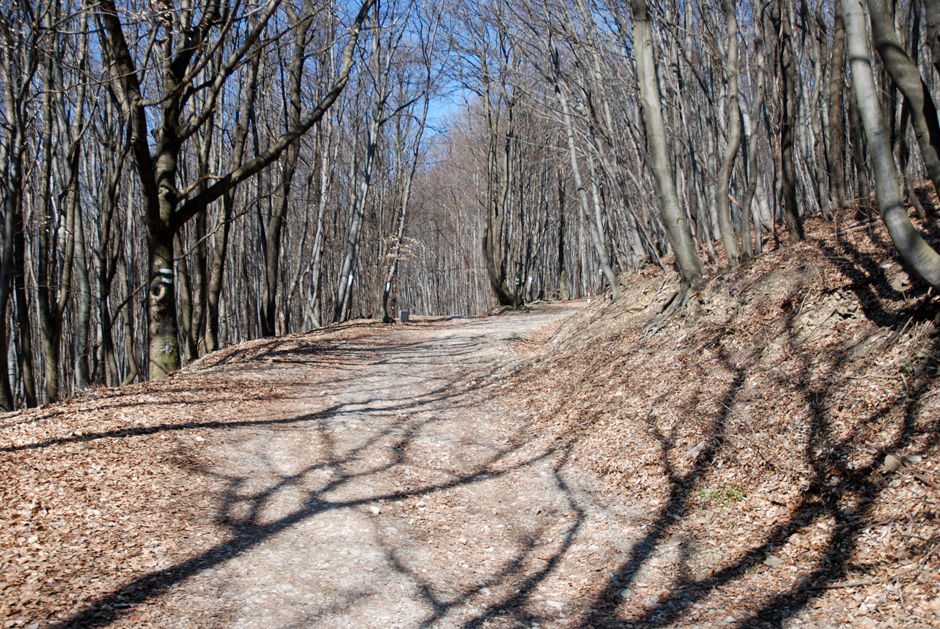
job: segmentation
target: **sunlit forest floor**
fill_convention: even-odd
[[[940,392],[937,381],[940,352],[937,300],[902,269],[881,222],[868,223],[849,210],[834,223],[811,221],[806,244],[771,250],[736,271],[712,276],[683,312],[666,322],[656,318],[678,281],[654,268],[625,280],[628,294],[616,304],[600,301],[564,323],[545,356],[519,374],[527,404],[538,412],[540,427],[608,482],[612,491],[645,506],[650,531],[624,564],[613,566],[605,588],[584,593],[596,602],[586,623],[598,626],[694,625],[718,619],[739,626],[940,626],[940,451]],[[660,557],[651,577],[639,572]],[[940,243],[934,220],[931,240]]]
[[[115,390],[95,389],[65,403],[0,417],[0,627],[377,627],[940,626],[940,400],[936,298],[902,270],[883,228],[848,211],[834,223],[809,222],[807,243],[777,247],[767,238],[764,255],[734,271],[713,274],[680,312],[665,320],[658,314],[677,286],[677,277],[654,267],[622,279],[627,293],[617,303],[534,304],[530,311],[473,319],[425,319],[389,326],[360,321],[330,329],[229,347],[162,381]]]

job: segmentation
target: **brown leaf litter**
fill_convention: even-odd
[[[496,400],[519,413],[487,425],[507,427],[506,441],[525,445],[514,456],[551,449],[570,453],[566,464],[602,477],[610,500],[638,515],[628,522],[613,517],[590,524],[623,547],[622,553],[586,545],[564,575],[566,522],[576,514],[571,506],[521,512],[544,533],[513,574],[536,574],[579,592],[569,605],[547,597],[536,605],[527,577],[517,576],[467,590],[468,606],[496,597],[505,605],[478,626],[655,626],[940,626],[940,482],[937,306],[935,298],[902,270],[880,225],[843,220],[840,231],[820,222],[808,225],[809,242],[773,250],[732,272],[716,275],[669,321],[656,316],[676,286],[676,278],[652,268],[624,279],[627,294],[616,303],[600,299],[565,322],[507,342],[517,352],[511,370],[470,375],[461,395]],[[117,390],[95,389],[64,403],[0,417],[0,628],[61,626],[83,609],[82,626],[157,626],[187,613],[170,594],[205,553],[236,541],[218,521],[218,480],[207,473],[225,447],[250,416],[277,430],[293,431],[297,419],[278,411],[305,395],[297,368],[322,382],[341,377],[372,339],[391,332],[379,324],[356,322],[324,331],[246,343],[216,353],[169,379]],[[483,537],[481,524],[501,507],[468,486],[458,494],[437,493],[437,505],[418,494],[375,507],[415,538],[409,552],[452,543],[491,563],[508,528],[491,530],[492,547],[469,548],[468,540]],[[404,493],[451,473],[437,448],[424,445],[425,466],[407,465],[396,471]],[[435,568],[461,582],[474,568],[442,554]],[[232,618],[194,615],[191,626],[230,626]],[[420,319],[408,329],[428,332],[452,323]],[[541,610],[538,615],[513,616],[512,607]]]

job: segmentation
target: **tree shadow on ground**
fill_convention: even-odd
[[[842,372],[855,349],[864,345],[866,337],[841,350],[825,378],[817,372],[810,352],[799,352],[800,330],[794,325],[796,313],[790,312],[788,326],[792,353],[801,355],[802,365],[795,387],[809,413],[809,434],[800,457],[810,471],[810,484],[784,518],[749,544],[748,550],[700,578],[689,578],[684,557],[674,571],[680,576],[666,594],[640,610],[622,608],[619,594],[631,586],[654,551],[679,537],[681,524],[691,521],[690,500],[699,479],[709,472],[715,457],[732,435],[726,433],[726,420],[746,377],[762,365],[752,357],[745,366],[731,364],[725,356],[723,367],[735,377],[724,396],[720,412],[710,421],[709,446],[697,456],[693,471],[679,476],[670,468],[667,455],[673,447],[668,438],[658,434],[669,491],[669,501],[661,508],[650,530],[591,603],[580,627],[660,627],[684,622],[686,610],[694,603],[723,595],[723,588],[744,587],[749,574],[768,569],[764,561],[787,546],[792,535],[806,531],[822,518],[834,524],[821,552],[816,553],[809,570],[777,592],[750,593],[747,601],[727,599],[728,612],[734,614],[733,627],[777,627],[813,602],[820,594],[849,576],[853,569],[853,552],[859,548],[865,529],[873,524],[871,513],[887,486],[880,465],[886,452],[901,452],[917,443],[917,455],[935,449],[940,441],[940,419],[925,416],[920,404],[924,396],[936,388],[940,338],[935,340],[916,365],[918,378],[881,407],[871,411],[846,434],[838,435],[831,422],[840,411],[840,392],[853,377]],[[922,303],[894,314],[877,304],[882,299],[901,300],[902,296],[889,292],[881,267],[849,247],[849,253],[840,259],[855,282],[853,289],[867,306],[866,312],[877,324],[899,332],[914,318],[928,319],[930,309]],[[863,464],[846,465],[848,460],[865,450]],[[876,434],[886,445],[874,449],[870,443]],[[884,285],[878,288],[866,285],[874,281]],[[901,416],[893,423],[889,417]]]
[[[856,296],[866,316],[873,322],[882,327],[897,329],[913,321],[917,322],[925,320],[929,315],[929,308],[924,307],[930,302],[927,298],[929,286],[918,280],[913,271],[908,270],[909,275],[914,282],[909,291],[902,292],[893,287],[884,268],[878,260],[862,251],[849,240],[838,240],[838,248],[824,240],[816,239],[815,244],[831,260],[836,263],[852,282],[850,289]],[[910,298],[922,298],[921,302],[911,307],[899,310],[886,308],[886,305],[901,304],[907,303]],[[872,231],[870,236],[875,243],[890,250],[891,245],[880,240],[877,231]]]
[[[0,447],[0,454],[41,449],[52,446],[93,442],[104,439],[119,439],[201,429],[213,430],[300,424],[322,415],[339,416],[346,413],[363,411],[359,408],[352,410],[343,405],[333,405],[312,416],[269,419],[249,419],[241,421],[219,420],[162,423],[146,426],[126,426],[109,430],[90,431],[21,444]],[[127,401],[134,395],[123,391],[114,391],[104,399],[95,399],[95,408],[99,410],[120,409],[125,410],[141,407],[176,406],[210,401],[203,397],[205,382],[198,380],[185,386],[167,385],[177,397],[163,400],[151,397],[143,401]],[[393,352],[406,361],[421,357],[432,362],[445,354],[452,359],[461,360],[473,354],[472,343],[451,344],[434,352],[419,343],[384,343],[384,351]],[[466,385],[468,377],[458,376],[447,381],[426,395],[411,400],[399,408],[391,409],[401,411],[412,410],[478,389],[478,385]],[[263,360],[270,356],[285,356],[280,363],[288,365],[320,366],[306,358],[322,354],[320,347],[298,347],[291,353],[286,350],[261,351],[255,355]],[[278,391],[266,390],[256,396],[241,401],[262,399],[267,402],[292,399],[305,393],[305,385],[294,385],[293,390],[284,386]],[[374,348],[351,346],[342,350],[342,360],[363,361],[376,354]],[[354,376],[344,376],[340,370],[322,390],[329,391],[357,384]],[[67,411],[55,409],[36,417],[30,418],[29,422],[47,422]],[[259,363],[251,362],[241,366],[246,370],[259,374]],[[418,380],[425,378],[420,370],[415,370],[412,377]],[[388,364],[388,359],[372,361],[373,364]],[[24,422],[10,422],[3,427],[19,425]],[[180,395],[192,396],[181,399]],[[335,360],[341,360],[338,353]]]
[[[347,491],[412,464],[422,455],[415,450],[418,437],[446,419],[427,411],[443,404],[451,415],[480,406],[480,398],[494,393],[478,382],[480,372],[460,370],[456,373],[434,373],[431,390],[404,396],[394,403],[374,404],[372,400],[335,403],[315,413],[279,419],[248,418],[230,422],[195,422],[190,424],[150,427],[135,435],[206,427],[221,433],[286,426],[302,428],[318,439],[324,454],[314,463],[288,474],[278,474],[258,488],[253,473],[227,473],[193,464],[192,472],[215,479],[218,490],[214,521],[225,533],[221,542],[173,565],[136,576],[111,593],[87,603],[80,611],[51,627],[105,627],[146,604],[158,600],[170,590],[209,569],[219,567],[259,547],[279,534],[337,511],[352,511],[495,481],[531,467],[549,462],[575,516],[568,532],[546,558],[545,546],[539,546],[540,568],[531,567],[537,539],[516,548],[514,556],[495,566],[485,582],[469,585],[457,594],[450,593],[447,585],[419,573],[389,549],[385,560],[394,571],[415,584],[428,615],[425,626],[432,626],[488,588],[511,588],[505,600],[481,612],[479,622],[515,611],[538,584],[551,573],[577,533],[583,516],[575,498],[569,495],[559,472],[568,454],[558,447],[525,452],[526,438],[521,434],[503,436],[501,445],[475,464],[451,471],[446,478],[427,483],[419,479],[414,487],[377,491],[350,498]],[[460,340],[446,343],[383,343],[380,348],[363,343],[343,349],[364,369],[387,362],[390,354],[405,367],[434,364],[437,359],[457,360],[473,358],[473,342]],[[369,417],[370,430],[361,441],[340,443],[343,417]],[[370,393],[365,385],[359,386],[353,372],[340,387],[355,400]],[[272,517],[272,505],[288,494],[301,497],[288,512]],[[303,362],[303,347],[278,356],[289,362]],[[113,433],[83,436],[88,441],[128,436],[118,430]],[[55,444],[43,443],[32,447],[47,447]],[[342,613],[342,605],[331,611]],[[353,599],[346,606],[357,605]]]
[[[730,419],[751,375],[761,367],[759,353],[741,362],[719,353],[729,380],[713,416],[700,420],[707,428],[703,446],[685,473],[671,463],[678,441],[656,425],[656,407],[667,400],[653,400],[647,420],[649,432],[660,446],[661,462],[668,485],[667,501],[652,517],[652,522],[588,600],[578,622],[583,627],[658,627],[684,622],[687,608],[740,583],[756,571],[765,570],[764,562],[787,545],[794,534],[807,531],[820,517],[833,522],[831,530],[804,575],[776,592],[760,592],[737,604],[736,626],[779,626],[853,571],[852,557],[885,485],[878,468],[883,452],[867,446],[873,430],[889,437],[882,449],[899,452],[917,443],[921,452],[936,448],[940,434],[940,418],[925,418],[919,402],[936,387],[940,340],[933,341],[926,364],[916,364],[920,376],[892,400],[867,414],[847,435],[833,429],[842,390],[851,376],[841,372],[865,337],[840,351],[827,375],[818,373],[811,356],[800,352],[801,337],[792,311],[788,323],[792,351],[802,360],[793,388],[807,410],[805,448],[798,455],[809,471],[810,483],[784,516],[741,552],[704,576],[694,577],[681,528],[692,518],[695,494],[735,435]],[[108,627],[124,613],[161,598],[173,588],[209,568],[220,567],[290,529],[337,511],[365,509],[501,479],[536,465],[547,466],[572,518],[548,551],[539,541],[548,529],[537,529],[481,579],[468,580],[458,592],[438,576],[421,573],[392,544],[383,551],[383,562],[413,586],[426,613],[420,627],[454,624],[458,613],[465,613],[459,624],[467,629],[503,623],[530,626],[552,619],[549,612],[539,612],[532,596],[560,567],[586,523],[585,505],[568,484],[563,470],[570,459],[574,438],[532,452],[525,449],[531,434],[513,434],[478,463],[440,480],[348,499],[338,495],[358,481],[379,477],[416,463],[418,437],[443,419],[420,414],[446,402],[449,408],[468,409],[493,392],[470,379],[478,374],[439,374],[432,390],[388,406],[365,402],[334,404],[321,412],[285,419],[284,424],[305,426],[320,438],[325,454],[318,461],[255,489],[250,474],[223,474],[213,469],[193,468],[198,473],[215,477],[221,487],[216,522],[228,533],[224,541],[177,564],[136,577],[111,594],[96,599],[73,616],[53,627]],[[676,541],[684,549],[668,592],[641,610],[623,609],[620,593],[634,585],[654,555]],[[346,414],[384,416],[389,420],[351,448],[337,442],[337,419]],[[395,349],[404,367],[426,359],[429,350],[442,356],[470,349],[458,343],[427,346],[402,344]],[[300,492],[303,499],[289,512],[272,519],[269,507],[287,491]],[[313,617],[299,616],[291,626],[309,626],[331,613],[340,614],[362,602],[354,597]],[[380,364],[383,352],[356,345],[360,364]],[[868,451],[861,465],[846,465],[851,452]],[[888,415],[901,408],[899,423],[889,425]],[[250,428],[254,423],[247,420],[236,428]],[[263,428],[270,423],[259,419],[256,427]],[[331,472],[318,481],[317,473]],[[367,395],[365,387],[353,393]],[[347,384],[356,384],[352,373]],[[392,420],[399,413],[407,419]]]

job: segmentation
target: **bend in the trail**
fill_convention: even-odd
[[[577,623],[579,605],[609,577],[602,568],[627,555],[631,518],[592,493],[592,480],[567,468],[565,447],[535,441],[535,428],[501,380],[520,359],[511,347],[525,336],[573,312],[572,306],[551,306],[527,313],[404,329],[337,342],[344,361],[330,369],[311,369],[299,356],[281,355],[273,368],[292,370],[304,385],[271,409],[273,420],[236,431],[207,457],[218,462],[204,472],[218,478],[218,512],[211,515],[231,530],[228,541],[185,566],[176,566],[169,584],[160,591],[162,626],[303,627],[380,627],[565,626]]]

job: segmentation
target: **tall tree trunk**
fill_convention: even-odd
[[[16,199],[19,195],[18,184],[11,185],[12,182],[4,182],[3,197],[3,237],[2,264],[0,264],[0,349],[5,355],[9,353],[8,323],[9,319],[7,312],[13,287],[13,262],[14,258],[15,218],[19,204]],[[15,403],[10,379],[11,375],[8,361],[4,360],[0,362],[0,410],[11,411],[15,409]],[[9,172],[10,166],[5,165],[4,172]],[[8,155],[4,155],[5,160],[9,159]]]
[[[384,59],[381,58],[381,17],[377,14],[373,16],[372,49],[372,74],[375,84],[371,115],[367,130],[366,148],[361,170],[361,177],[355,193],[347,235],[344,255],[340,270],[334,304],[334,322],[346,321],[351,305],[356,273],[359,261],[360,240],[366,206],[373,179],[380,130],[385,121],[385,109],[391,93],[390,77],[391,66],[401,40],[399,36],[392,35]]]
[[[91,351],[89,344],[89,336],[91,316],[91,292],[86,252],[86,241],[80,205],[76,199],[74,226],[75,250],[74,260],[77,289],[75,300],[76,315],[75,322],[75,390],[85,389],[90,385],[89,362]]]
[[[719,228],[731,268],[738,267],[740,254],[736,242],[731,215],[730,198],[730,181],[735,161],[741,142],[742,136],[740,114],[738,102],[738,66],[737,24],[734,0],[723,0],[722,4],[726,25],[726,35],[728,40],[727,57],[724,64],[727,99],[726,108],[727,118],[727,142],[718,173],[717,190],[717,211]]]
[[[268,147],[251,159],[231,166],[231,171],[217,178],[209,187],[194,194],[177,189],[178,162],[184,144],[207,123],[228,80],[259,42],[268,22],[281,4],[280,0],[268,2],[223,65],[223,69],[209,82],[202,110],[184,117],[196,73],[190,65],[203,54],[216,54],[221,47],[205,47],[210,31],[223,19],[217,5],[210,7],[197,25],[175,24],[186,35],[178,39],[162,37],[163,57],[159,123],[154,130],[149,127],[145,101],[140,90],[148,68],[138,68],[128,45],[121,19],[113,0],[102,0],[96,15],[101,22],[99,40],[123,109],[130,123],[129,135],[145,203],[145,220],[150,248],[148,313],[150,320],[149,364],[151,379],[160,378],[180,366],[177,314],[173,286],[174,235],[189,221],[242,182],[268,167],[320,120],[347,86],[360,32],[377,0],[363,0],[351,25],[337,76],[333,77],[324,94],[299,122],[272,140]],[[151,155],[150,132],[154,131],[156,154]],[[179,19],[175,12],[167,12],[168,20]]]
[[[930,49],[934,66],[938,73],[940,73],[940,3],[935,0],[924,0],[923,4],[926,16],[927,43]]]
[[[14,273],[13,282],[16,305],[16,317],[20,344],[19,363],[26,406],[31,408],[37,406],[38,402],[33,365],[32,332],[29,316],[29,304],[26,286],[26,269],[25,260],[26,240],[22,212],[15,217],[14,242]]]
[[[43,67],[43,83],[46,87],[43,99],[43,110],[47,124],[43,130],[43,158],[41,192],[39,207],[39,247],[37,273],[39,277],[38,298],[41,340],[45,369],[44,385],[46,402],[56,402],[60,395],[60,381],[61,333],[64,313],[70,297],[75,249],[76,220],[80,220],[79,195],[80,132],[82,107],[78,111],[75,122],[76,130],[65,157],[68,168],[63,195],[65,228],[61,238],[56,242],[51,202],[54,152],[52,132],[57,120],[63,137],[69,137],[65,119],[57,115],[55,99],[61,95],[57,85],[55,63],[58,56],[53,52],[58,48],[53,37],[50,43],[50,55]],[[51,14],[47,19],[56,19]]]
[[[501,131],[495,104],[491,103],[490,95],[486,94],[483,99],[489,134],[487,149],[486,182],[486,220],[482,242],[484,259],[491,288],[500,305],[508,306],[513,304],[513,295],[507,283],[506,217],[509,209],[504,206],[505,195],[504,190],[510,184],[506,181],[512,168],[510,161],[511,145],[513,138],[512,105],[508,104],[506,113],[509,120],[504,136]]]
[[[220,301],[228,249],[230,225],[233,218],[234,190],[228,190],[221,199],[221,211],[214,239],[214,252],[209,274],[206,304],[206,331],[205,350],[207,354],[220,348],[219,333]],[[240,105],[231,147],[232,163],[239,163],[243,161],[250,126],[253,120],[257,92],[258,74],[261,56],[260,51],[252,55],[246,66],[246,75],[241,84],[242,90],[239,96]]]
[[[134,317],[135,310],[134,305],[134,288],[132,282],[132,264],[124,258],[123,265],[124,292],[127,296],[124,317],[124,326],[126,350],[125,354],[128,365],[128,372],[120,386],[126,386],[134,382],[140,374],[140,366],[137,359],[136,352]],[[130,196],[127,203],[130,207]]]
[[[345,321],[350,308],[358,258],[361,232],[365,210],[372,181],[374,162],[377,147],[382,111],[377,110],[369,124],[366,151],[361,170],[361,178],[357,187],[348,229],[344,256],[341,264],[334,304],[334,322]]]
[[[336,166],[336,152],[338,148],[338,143],[333,141],[333,126],[330,119],[326,119],[321,128],[322,145],[320,151],[320,174],[319,196],[317,206],[317,217],[311,259],[311,281],[307,303],[307,307],[312,324],[317,328],[323,325],[323,317],[321,301],[322,291],[322,261],[324,246],[326,226],[325,217]]]
[[[870,198],[871,194],[866,153],[865,141],[857,99],[853,97],[848,99],[850,140],[852,144],[852,153],[856,174],[856,186],[861,205],[860,210],[866,217],[871,218]]]
[[[23,204],[24,168],[30,146],[26,136],[32,115],[29,111],[30,103],[34,101],[35,76],[44,57],[42,47],[36,40],[45,39],[46,34],[33,17],[27,15],[28,4],[15,3],[9,6],[9,15],[0,20],[0,87],[3,91],[4,116],[1,122],[4,130],[0,135],[0,210],[2,214],[2,252],[0,266],[0,351],[5,357],[10,355],[10,344],[17,335],[20,349],[17,353],[21,382],[15,382],[15,370],[7,359],[0,361],[0,408],[12,411],[17,401],[15,391],[22,385],[27,407],[37,405],[33,370],[29,308],[25,286],[25,243]],[[13,316],[8,317],[8,307],[13,295]],[[12,320],[17,322],[13,330],[8,327]]]
[[[914,228],[903,205],[893,156],[887,135],[872,72],[872,61],[869,54],[867,30],[865,24],[865,15],[861,0],[841,0],[855,94],[872,158],[880,213],[895,246],[906,263],[923,279],[934,288],[940,288],[940,256],[920,235]]]
[[[559,175],[559,217],[557,237],[558,243],[558,253],[557,251],[558,263],[557,280],[559,284],[560,296],[563,301],[568,301],[570,298],[568,287],[568,275],[566,262],[565,258],[566,254],[565,243],[566,233],[566,215],[564,197],[565,199],[564,188]]]
[[[552,72],[551,77],[555,96],[561,108],[571,170],[581,209],[586,222],[593,247],[599,263],[601,272],[611,288],[612,299],[617,300],[620,294],[619,283],[611,268],[608,258],[603,236],[603,225],[599,224],[597,212],[592,213],[591,206],[582,178],[573,128],[572,115],[565,90],[560,81],[560,54],[555,44],[553,34],[549,32],[548,41]]]
[[[910,105],[911,123],[920,148],[924,165],[936,191],[940,194],[940,122],[935,104],[925,83],[917,67],[907,55],[894,28],[893,15],[885,0],[868,0],[871,22],[873,43],[890,77]]]
[[[670,166],[668,143],[660,103],[661,97],[658,83],[652,46],[651,29],[646,0],[630,0],[634,18],[634,35],[635,61],[650,157],[650,165],[654,178],[658,206],[675,254],[684,287],[696,289],[700,286],[703,273],[703,266],[696,250],[685,212],[680,208]]]
[[[782,213],[788,229],[790,242],[803,241],[805,237],[797,199],[797,187],[794,151],[794,138],[797,120],[796,83],[796,73],[790,13],[791,9],[790,0],[774,0],[771,10],[771,18],[778,34],[779,50],[778,66],[781,80],[779,136],[780,149],[780,181],[783,196]]]
[[[281,177],[267,231],[267,241],[265,251],[265,266],[261,326],[261,335],[267,337],[276,335],[276,314],[278,301],[282,232],[300,152],[298,143],[294,143],[286,149],[281,159]],[[302,113],[302,82],[307,54],[305,41],[313,20],[309,17],[301,19],[289,8],[293,25],[294,46],[289,71],[288,106],[286,125],[288,129],[300,123]]]
[[[844,115],[845,55],[845,31],[843,18],[841,12],[837,10],[834,16],[833,38],[828,89],[829,107],[829,131],[828,160],[832,198],[837,211],[845,206],[845,178],[844,167],[845,151],[844,138],[845,134]]]

